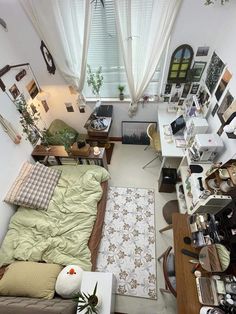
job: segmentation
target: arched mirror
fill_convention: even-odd
[[[193,50],[191,46],[184,44],[186,45],[182,45],[175,49],[175,50],[172,55],[169,70],[168,79],[168,83],[179,83],[186,82],[188,71],[190,68],[192,62],[193,54]]]

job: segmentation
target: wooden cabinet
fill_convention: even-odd
[[[92,165],[96,165],[101,166],[107,169],[107,162],[105,148],[100,147],[100,154],[98,155],[94,155],[93,150],[94,149],[90,148],[90,151],[88,156],[87,156],[68,154],[65,149],[64,146],[50,146],[50,149],[47,149],[45,146],[41,145],[37,145],[31,154],[35,161],[39,161],[50,165],[50,160],[55,160],[56,164],[62,165],[65,164],[77,164]]]

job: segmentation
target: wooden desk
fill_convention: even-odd
[[[198,314],[202,305],[199,303],[198,298],[196,285],[195,280],[195,276],[191,272],[194,264],[188,262],[192,258],[181,253],[181,249],[185,248],[186,249],[195,253],[199,253],[199,250],[195,249],[190,245],[186,245],[183,240],[184,237],[190,235],[187,223],[187,215],[185,214],[174,213],[172,218],[174,241],[175,264],[176,278],[177,302],[177,314]]]
[[[100,147],[100,154],[98,155],[94,155],[93,150],[94,149],[90,148],[90,154],[87,156],[71,155],[73,154],[69,155],[68,154],[65,149],[64,146],[50,146],[50,150],[47,150],[45,146],[41,145],[37,145],[31,154],[35,161],[39,161],[43,159],[44,157],[48,157],[50,156],[54,157],[59,165],[61,165],[62,164],[61,159],[66,158],[71,158],[75,159],[75,162],[79,164],[79,163],[83,164],[82,160],[88,160],[88,163],[92,165],[97,163],[107,169],[108,169],[107,164],[106,153],[105,148]]]

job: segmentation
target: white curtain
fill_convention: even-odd
[[[133,116],[137,109],[137,104],[151,80],[157,66],[159,62],[170,35],[172,27],[181,4],[182,0],[115,0],[115,6],[117,30],[121,46],[126,72],[129,89],[131,97],[131,102],[128,115]]]
[[[58,68],[67,82],[76,88],[79,93],[82,93],[86,76],[87,56],[91,23],[92,7],[90,1],[84,0],[21,0],[21,4],[30,18],[34,26],[40,37],[45,43],[53,57],[57,68]]]

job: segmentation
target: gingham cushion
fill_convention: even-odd
[[[61,171],[55,169],[49,168],[39,163],[37,163],[32,170],[16,198],[17,204],[26,207],[37,209],[47,209],[55,188],[61,175]]]
[[[25,162],[21,168],[19,173],[12,185],[10,189],[4,199],[4,201],[12,204],[16,204],[17,206],[16,199],[17,195],[18,195],[21,188],[24,183],[29,175],[34,166],[35,165],[28,163],[30,162]]]

